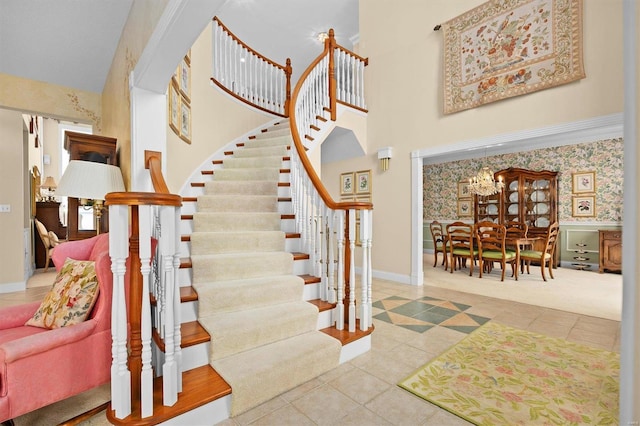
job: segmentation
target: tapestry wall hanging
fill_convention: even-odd
[[[585,77],[582,55],[582,0],[491,0],[443,24],[444,46],[444,113],[448,114],[496,101],[568,83]]]

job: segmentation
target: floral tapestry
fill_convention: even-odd
[[[443,24],[444,40],[444,113],[448,114],[503,99],[525,94],[571,82],[585,77],[582,55],[582,0],[491,0]]]

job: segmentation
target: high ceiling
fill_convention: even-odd
[[[0,72],[21,77],[93,92],[101,93],[123,28],[134,0],[0,0]],[[318,33],[334,27],[338,44],[352,49],[352,43],[358,32],[358,0],[231,0],[225,2],[218,14],[219,18],[235,34],[257,51],[275,61],[284,64],[287,57],[291,58],[294,71],[294,82],[307,65],[322,51],[322,45],[315,39]]]

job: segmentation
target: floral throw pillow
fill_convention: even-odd
[[[63,266],[58,273],[51,289],[32,318],[27,321],[24,325],[53,329],[83,322],[89,314],[96,300],[99,289],[97,278],[95,271],[95,265],[93,261],[83,261],[67,258]]]

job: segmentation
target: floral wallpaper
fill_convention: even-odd
[[[558,205],[559,221],[572,222],[588,222],[599,221],[622,222],[623,192],[623,140],[618,138],[578,144],[548,148],[525,152],[505,154],[491,157],[458,161],[424,166],[424,201],[423,220],[428,221],[436,220],[445,221],[470,218],[459,218],[457,214],[457,182],[466,180],[477,173],[482,166],[489,166],[494,172],[511,167],[523,168],[537,171],[542,170],[558,171]],[[572,217],[572,172],[595,171],[596,217]]]

